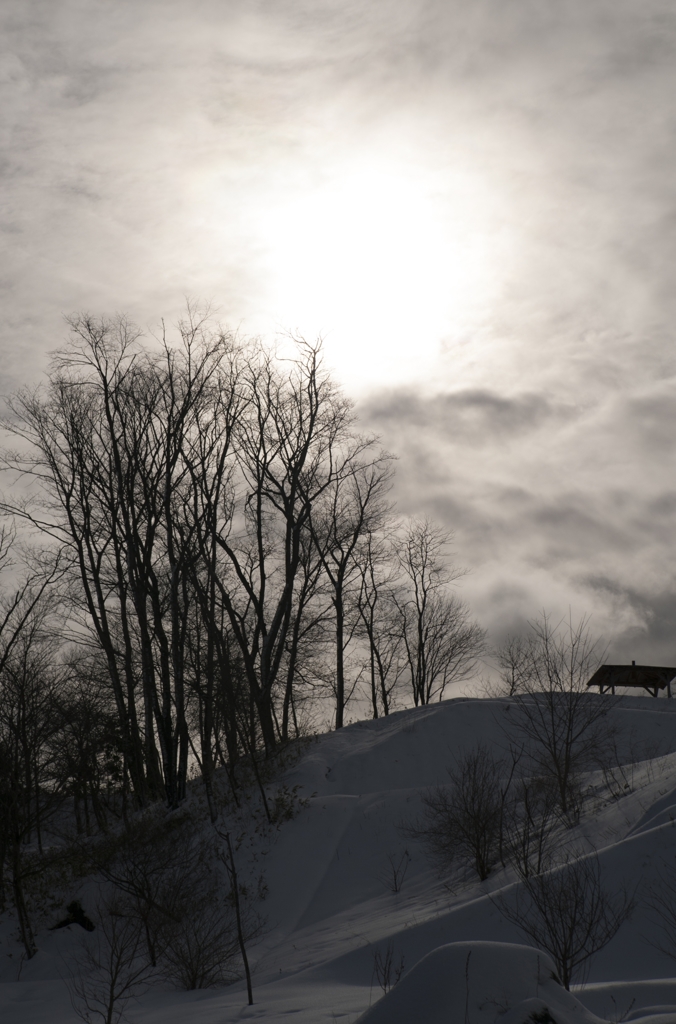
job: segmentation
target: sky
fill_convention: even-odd
[[[456,558],[471,569],[460,591],[495,637],[545,609],[555,616],[590,614],[613,659],[676,665],[675,290],[676,218],[676,8],[666,0],[201,0],[4,0],[0,14],[0,193],[1,391],[41,378],[51,352],[65,340],[64,313],[127,313],[145,328],[178,318],[186,297],[210,303],[221,321],[245,333],[323,335],[328,363],[353,397],[362,423],[399,457],[395,495],[400,512],[433,516],[455,532]]]

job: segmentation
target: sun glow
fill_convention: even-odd
[[[328,359],[352,390],[379,384],[390,385],[428,376],[443,345],[464,333],[495,286],[495,253],[490,251],[479,187],[470,177],[428,176],[370,165],[353,168],[288,203],[267,210],[260,220],[271,285],[269,307],[279,325],[309,336],[324,335]]]

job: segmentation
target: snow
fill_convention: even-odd
[[[360,1024],[408,1024],[416,1020],[430,1024],[445,1024],[449,1021],[471,1021],[475,1024],[492,1024],[499,1016],[502,1024],[522,1024],[532,1015],[549,1011],[559,1024],[595,1024],[599,1020],[557,981],[554,964],[548,956],[528,946],[485,941],[452,943],[439,947],[428,954],[392,989],[360,1018]]]
[[[419,814],[420,797],[427,787],[444,781],[446,765],[479,740],[498,749],[504,742],[502,726],[514,714],[508,700],[467,698],[398,713],[376,721],[358,723],[312,741],[282,780],[300,790],[308,805],[270,837],[263,830],[244,846],[252,877],[262,869],[270,892],[261,909],[267,921],[265,933],[252,952],[255,1006],[247,1007],[244,985],[187,993],[166,985],[150,989],[130,1011],[130,1019],[141,1024],[229,1024],[236,1021],[366,1024],[521,1024],[548,1011],[558,1024],[650,1017],[651,1024],[676,1024],[676,963],[650,946],[652,925],[648,911],[642,906],[593,962],[586,985],[567,994],[547,973],[551,966],[547,956],[524,945],[524,935],[502,918],[488,896],[501,889],[507,899],[517,883],[509,871],[496,872],[485,882],[445,883],[420,846],[403,838],[398,826]],[[610,713],[621,734],[620,753],[632,785],[623,798],[613,799],[599,772],[589,776],[586,812],[573,837],[579,846],[598,849],[606,883],[612,887],[649,879],[676,851],[676,700],[627,697]],[[5,1024],[68,1024],[76,1020],[61,976],[63,960],[83,933],[76,927],[38,933],[39,955],[20,966],[20,951],[5,917],[0,932],[0,1020]],[[405,969],[400,982],[384,996],[374,975],[374,953],[388,950]],[[398,861],[407,849],[411,859],[400,893],[390,892],[385,881],[389,856]],[[469,1002],[465,974],[469,954]]]

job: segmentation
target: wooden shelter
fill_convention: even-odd
[[[616,687],[626,687],[644,689],[654,697],[658,697],[659,691],[666,688],[668,698],[672,697],[671,683],[676,677],[676,667],[638,666],[633,660],[631,665],[602,665],[594,674],[587,684],[587,687],[598,687],[601,694],[610,692],[615,695]]]

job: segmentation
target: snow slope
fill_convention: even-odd
[[[548,959],[523,947],[524,935],[502,918],[487,894],[516,885],[509,871],[497,873],[485,882],[446,887],[421,848],[402,838],[398,825],[417,816],[423,790],[445,779],[445,769],[457,754],[481,740],[497,748],[504,743],[503,725],[514,715],[509,700],[458,699],[353,725],[313,741],[284,778],[289,786],[299,785],[309,804],[294,820],[281,826],[272,844],[263,838],[246,848],[256,856],[255,871],[263,866],[270,895],[262,907],[268,923],[265,934],[253,952],[255,1005],[248,1008],[242,984],[188,994],[167,988],[145,994],[130,1016],[141,1024],[210,1024],[249,1020],[319,1024],[326,1021],[372,1024],[494,1024],[521,1024],[529,1018],[545,1020],[543,1006],[548,1006],[557,1024],[579,1024],[651,1013],[652,1024],[676,1024],[676,964],[650,946],[651,923],[646,908],[640,908],[593,963],[586,987],[572,995],[541,974]],[[599,775],[589,776],[587,809],[575,838],[599,849],[606,883],[618,886],[646,878],[676,854],[676,752],[676,701],[632,697],[622,698],[610,714],[621,738],[618,746],[630,785],[622,799],[612,799]],[[4,938],[0,954],[0,1020],[5,1024],[62,1024],[76,1020],[60,977],[60,958],[79,937],[70,929],[39,934],[40,954],[18,971],[18,947]],[[390,950],[394,966],[404,966],[401,982],[384,997],[374,974],[374,955]],[[400,864],[407,848],[411,859],[400,893],[392,893],[386,884],[391,859]],[[470,998],[467,1002],[465,967],[470,952]]]

